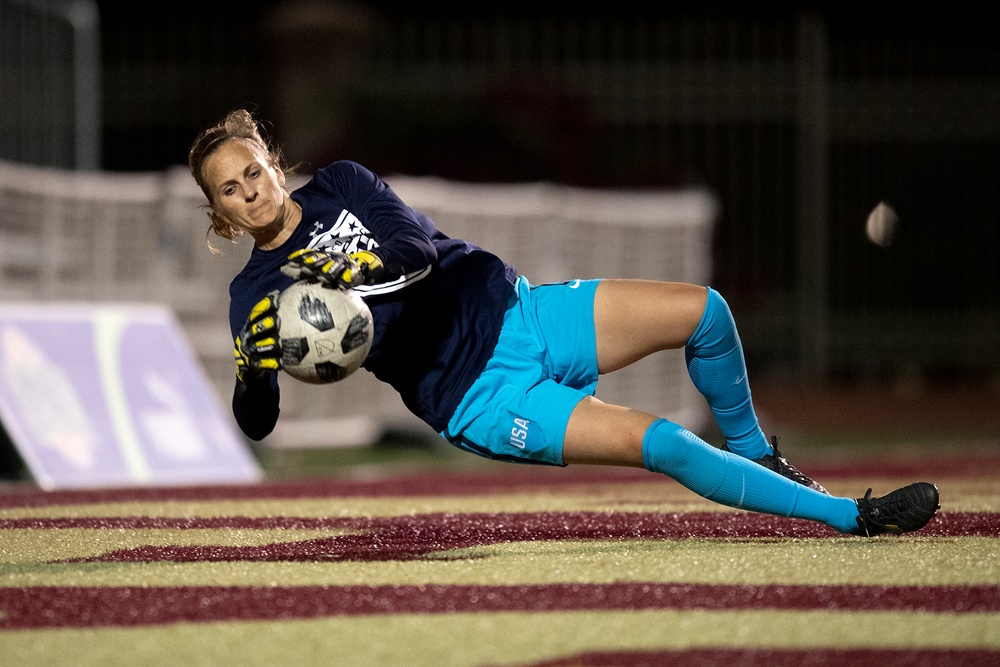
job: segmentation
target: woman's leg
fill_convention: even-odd
[[[706,304],[707,288],[685,283],[632,280],[608,279],[600,281],[595,294],[594,313],[599,373],[608,373],[629,365],[657,351],[683,348],[695,331],[702,319]]]
[[[875,535],[881,532],[901,533],[922,528],[936,513],[938,499],[937,488],[928,483],[915,483],[877,499],[834,497],[747,458],[716,448],[681,426],[642,411],[606,404],[589,395],[577,403],[569,418],[563,444],[563,462],[634,466],[665,474],[701,496],[724,505],[764,513],[819,521],[843,533]],[[697,383],[714,409],[735,403],[733,411],[756,426],[738,337],[725,301],[708,289],[690,285],[641,281],[602,281],[595,294],[595,328],[599,372],[611,372],[657,351],[685,347],[689,360],[697,359]],[[728,382],[742,389],[731,393],[723,385]],[[725,419],[731,430],[736,421]]]
[[[688,284],[627,280],[605,280],[599,286],[595,296],[595,326],[597,335],[599,368],[602,373],[620,368],[656,351],[684,347],[689,374],[693,383],[706,399],[730,451],[750,459],[757,459],[772,453],[753,407],[742,347],[732,315],[725,300],[713,289]]]
[[[760,428],[752,401],[751,392],[742,346],[732,314],[727,303],[719,293],[709,287],[703,316],[685,348],[685,357],[689,374],[694,384],[705,397],[726,440],[727,448],[734,453],[755,460],[772,453],[765,436]]]
[[[708,444],[683,427],[643,412],[605,403],[588,396],[581,401],[571,415],[564,440],[563,458],[565,463],[601,464],[640,467],[667,475],[701,496],[727,506],[764,513],[819,521],[841,532],[853,532],[857,527],[858,508],[854,499],[835,497],[807,488],[751,461]]]

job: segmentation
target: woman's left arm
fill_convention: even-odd
[[[377,239],[378,246],[368,249],[382,261],[384,272],[380,281],[388,281],[423,269],[437,261],[437,251],[431,236],[438,232],[428,218],[418,214],[401,200],[384,182],[368,169],[356,163],[344,161],[334,164],[333,176],[351,204],[351,210]]]

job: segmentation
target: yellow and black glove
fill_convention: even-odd
[[[246,323],[235,338],[234,354],[238,379],[244,384],[260,378],[267,371],[281,370],[281,352],[279,340],[278,291],[273,291],[253,306]]]
[[[368,250],[361,250],[350,255],[351,259],[356,263],[360,277],[352,271],[347,277],[351,281],[352,285],[365,284],[372,284],[381,282],[384,272],[384,266],[382,260],[375,254]]]
[[[359,285],[379,282],[384,272],[382,261],[372,252],[365,250],[348,255],[344,253],[307,249],[300,249],[290,254],[287,261],[281,268],[282,273],[298,280],[315,280],[334,287],[351,288]]]

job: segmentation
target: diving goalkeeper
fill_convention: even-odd
[[[813,520],[842,533],[866,536],[914,531],[924,527],[940,507],[936,485],[918,481],[881,497],[837,498],[787,461],[760,428],[752,401],[741,343],[728,304],[715,289],[692,284],[608,278],[533,285],[501,258],[464,240],[448,238],[428,217],[410,208],[374,173],[353,161],[338,161],[318,171],[304,186],[290,192],[279,152],[263,137],[257,118],[240,109],[198,135],[189,152],[189,168],[207,198],[212,232],[228,240],[248,233],[256,243],[244,269],[232,280],[230,317],[237,370],[232,406],[238,423],[248,437],[259,440],[271,432],[279,416],[278,372],[282,366],[276,311],[278,293],[296,280],[309,278],[356,289],[373,313],[374,339],[363,367],[397,390],[406,406],[455,447],[495,460],[552,465],[593,464],[640,467],[669,476],[697,494],[724,505],[762,513]],[[707,402],[726,441],[724,449],[710,445],[686,428],[653,414],[600,401],[594,395],[599,377],[659,351],[684,348],[690,378]]]

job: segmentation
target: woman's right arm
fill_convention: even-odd
[[[232,410],[237,423],[244,434],[255,441],[259,441],[272,432],[278,419],[280,396],[276,371],[253,367],[248,354],[241,369],[239,352],[244,343],[261,343],[257,337],[250,336],[244,341],[244,328],[251,326],[251,320],[258,321],[271,315],[277,315],[268,308],[276,309],[276,305],[266,303],[238,278],[231,284],[230,325],[236,345],[237,372],[232,401]],[[246,352],[259,349],[252,344],[248,344]],[[265,298],[272,299],[276,293],[271,293]]]

